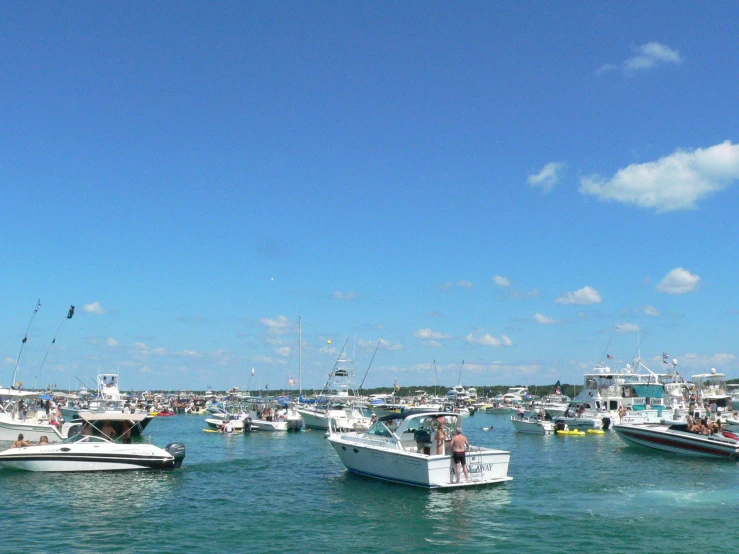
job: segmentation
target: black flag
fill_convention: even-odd
[[[75,307],[73,304],[68,311],[67,319],[71,319],[72,318],[74,314]]]
[[[27,341],[27,336],[23,338],[22,342],[24,345]]]

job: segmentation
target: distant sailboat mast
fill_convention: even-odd
[[[299,315],[299,375],[299,399],[302,398],[302,319]]]

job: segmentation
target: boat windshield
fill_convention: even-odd
[[[385,437],[391,437],[392,433],[384,423],[378,420],[367,432],[367,434],[370,435]]]
[[[69,444],[81,442],[88,442],[103,443],[110,442],[102,438],[94,436],[77,434],[69,437],[63,440],[60,444]]]

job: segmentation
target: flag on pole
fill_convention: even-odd
[[[252,368],[251,373],[252,376],[255,376],[255,370],[256,369]]]
[[[614,356],[609,354],[607,354],[607,359],[614,359]]]
[[[293,379],[289,379],[289,384],[291,387],[295,385],[295,381]]]
[[[40,299],[39,299],[35,308],[34,313],[35,313],[39,310],[41,306]]]
[[[67,319],[71,319],[73,317],[75,309],[75,305],[71,305],[68,312]]]
[[[669,364],[669,354],[664,352],[663,353],[663,363],[668,364]]]

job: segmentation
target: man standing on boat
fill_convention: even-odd
[[[452,459],[456,467],[456,483],[459,483],[461,479],[461,470],[464,471],[466,481],[469,482],[469,474],[466,462],[466,450],[470,447],[467,438],[462,433],[462,429],[457,427],[451,440],[450,445],[452,452]]]

